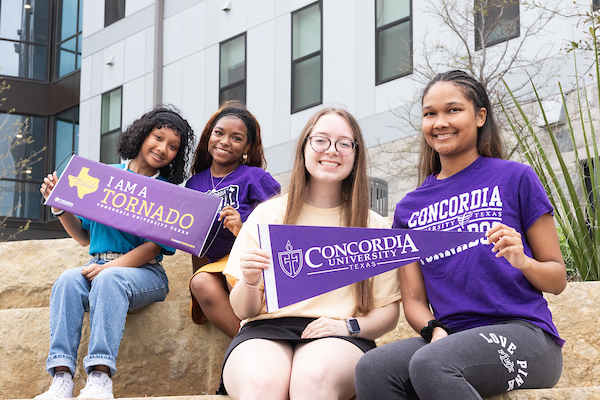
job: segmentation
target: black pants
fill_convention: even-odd
[[[442,399],[451,400],[480,399],[500,394],[513,389],[546,388],[554,386],[560,377],[562,370],[562,349],[551,336],[538,327],[526,322],[515,321],[506,323],[470,329],[456,333],[430,344],[418,337],[397,341],[367,352],[359,361],[356,368],[356,391],[358,400],[375,399],[416,399],[429,400]]]

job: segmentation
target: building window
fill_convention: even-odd
[[[116,146],[119,135],[121,131],[122,105],[122,88],[118,88],[110,92],[103,94],[102,99],[101,124],[101,135],[100,158],[100,162],[111,164],[115,164],[120,163],[120,158],[116,151]]]
[[[411,0],[375,0],[376,8],[376,30],[375,34],[376,62],[376,84],[380,84],[412,73],[412,43]]]
[[[599,8],[600,8],[600,0],[593,0],[593,9],[595,10]]]
[[[28,0],[14,1],[0,1],[0,52],[1,56],[0,63],[2,68],[0,71],[3,76],[9,76],[43,81],[47,80],[47,72],[49,16],[49,0]]]
[[[105,11],[104,26],[106,27],[119,20],[125,17],[125,0],[105,0]]]
[[[229,100],[237,100],[246,104],[246,35],[245,33],[228,40],[220,44],[220,53],[219,104]]]
[[[83,0],[63,0],[59,3],[58,18],[58,24],[55,77],[58,79],[72,72],[81,68],[81,55],[82,11],[83,9],[82,4]]]
[[[520,36],[520,23],[519,0],[475,0],[475,44],[477,51],[484,47],[483,43],[488,47]]]
[[[55,116],[54,133],[55,136],[54,141],[55,145],[54,158],[54,170],[56,170],[61,162],[73,152],[77,153],[78,147],[79,123],[79,108],[78,106],[63,112]],[[66,166],[65,162],[58,171],[59,177]]]
[[[292,61],[291,66],[292,74],[291,78],[292,88],[291,109],[292,113],[303,110],[322,103],[322,83],[323,79],[322,68],[322,5],[320,1],[292,13]]]
[[[388,217],[388,186],[387,182],[381,179],[372,177],[370,180],[370,209],[376,212],[384,217]]]
[[[44,175],[43,164],[43,158],[45,145],[44,136],[45,118],[12,114],[0,114],[0,216],[39,220],[41,216],[40,194],[39,187]]]

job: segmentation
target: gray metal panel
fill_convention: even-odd
[[[358,120],[359,124],[363,133],[367,148],[370,148],[385,143],[390,142],[404,138],[416,133],[411,126],[410,126],[392,111],[386,111]]]
[[[267,170],[270,174],[275,175],[292,170],[297,140],[292,140],[265,149],[265,156],[267,160]]]
[[[141,10],[106,27],[98,32],[83,38],[82,47],[84,57],[85,57],[100,51],[142,30],[154,25],[154,4]]]

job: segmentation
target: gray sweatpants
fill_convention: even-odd
[[[411,399],[431,400],[440,399],[452,400],[479,399],[500,394],[515,389],[554,387],[562,371],[562,349],[551,336],[538,327],[523,321],[512,321],[506,323],[476,328],[456,333],[429,344],[419,337],[400,340],[369,351],[360,359],[356,367],[356,391],[358,400]]]

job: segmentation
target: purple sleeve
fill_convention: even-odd
[[[280,193],[281,189],[280,185],[269,173],[265,173],[263,177],[255,184],[257,185],[252,185],[250,189],[250,202],[255,205],[259,203],[263,202],[276,195]]]
[[[544,214],[553,212],[553,207],[549,200],[541,182],[531,167],[527,167],[522,175],[519,185],[519,207],[520,219],[524,233]]]
[[[392,227],[392,229],[402,229],[403,227],[401,225],[399,217],[399,206],[398,208],[399,203],[398,203],[395,208],[394,217]]]

